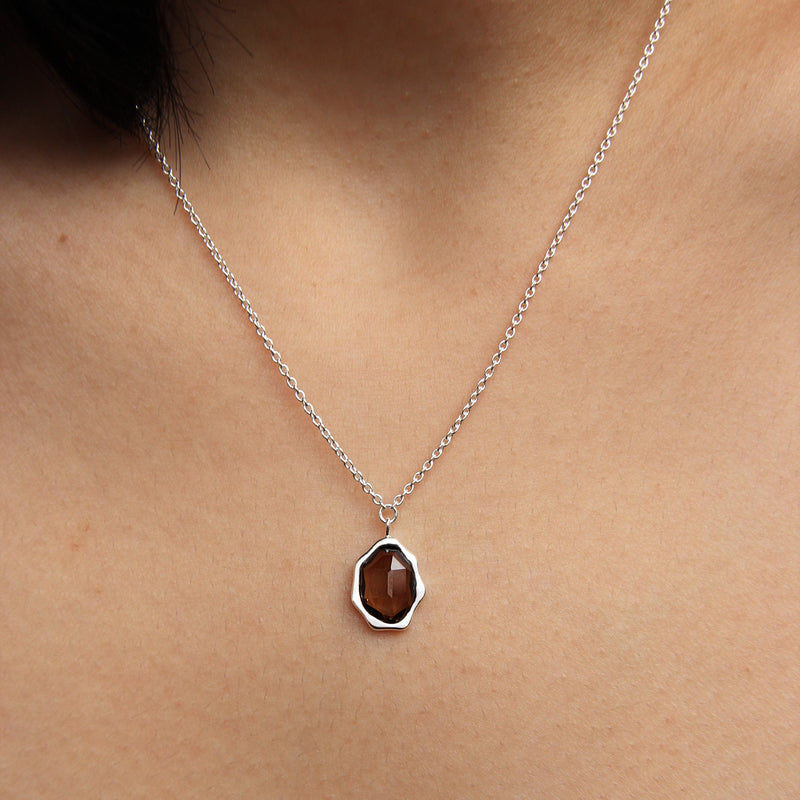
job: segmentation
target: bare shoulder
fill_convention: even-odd
[[[680,53],[677,77],[668,100],[672,123],[662,134],[691,146],[697,169],[695,189],[703,191],[705,174],[726,180],[718,189],[722,213],[726,210],[726,191],[733,190],[732,200],[774,201],[788,211],[787,203],[798,202],[797,178],[799,170],[797,156],[800,151],[800,57],[796,46],[800,27],[800,6],[792,2],[743,4],[688,3],[683,15],[678,5],[673,29],[668,31]]]
[[[660,54],[674,59],[665,71],[660,134],[663,144],[646,167],[662,177],[663,232],[673,237],[676,259],[686,264],[686,277],[692,275],[692,263],[709,282],[708,290],[736,301],[736,307],[750,309],[738,320],[756,337],[781,337],[787,348],[797,342],[800,308],[797,277],[800,270],[800,79],[800,56],[796,47],[800,30],[800,5],[793,2],[757,3],[695,3],[675,4],[675,16],[665,35],[665,44],[675,51]]]

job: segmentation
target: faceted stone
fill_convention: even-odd
[[[403,619],[411,608],[416,598],[416,578],[412,566],[400,549],[391,544],[377,549],[361,567],[359,579],[359,588],[361,600],[365,608],[377,618],[386,623],[396,623]]]

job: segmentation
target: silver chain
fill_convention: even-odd
[[[285,363],[234,275],[200,219],[181,184],[168,162],[154,132],[147,123],[142,122],[150,148],[174,190],[177,198],[257,332],[270,356],[291,391],[321,435],[363,490],[379,508],[379,518],[388,527],[397,519],[399,507],[432,468],[461,427],[487,386],[522,321],[539,284],[595,176],[620,125],[648,65],[670,9],[670,0],[666,0],[661,8],[641,59],[615,116],[589,166],[548,249],[539,264],[497,349],[462,409],[441,440],[411,479],[393,499],[391,503],[387,503],[357,467],[319,416]]]

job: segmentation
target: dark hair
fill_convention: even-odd
[[[129,0],[117,3],[106,0],[0,0],[0,8],[5,7],[12,22],[16,22],[31,43],[79,101],[116,127],[128,133],[140,134],[142,114],[157,131],[170,113],[175,120],[182,115],[166,15],[173,11],[167,0]]]

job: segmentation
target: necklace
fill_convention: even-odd
[[[390,502],[385,501],[350,458],[314,409],[273,343],[246,295],[201,221],[180,182],[170,166],[155,134],[145,119],[142,123],[145,135],[155,158],[175,192],[177,198],[245,312],[289,389],[326,442],[378,509],[379,520],[385,527],[385,536],[374,543],[355,564],[352,594],[353,603],[373,629],[403,629],[407,627],[417,606],[425,594],[425,589],[414,554],[390,534],[390,527],[397,519],[400,506],[433,467],[469,415],[493,375],[516,332],[541,280],[595,176],[618,129],[648,65],[670,9],[670,0],[665,0],[625,95],[550,245],[538,266],[497,349],[462,409],[439,443],[412,478]]]

